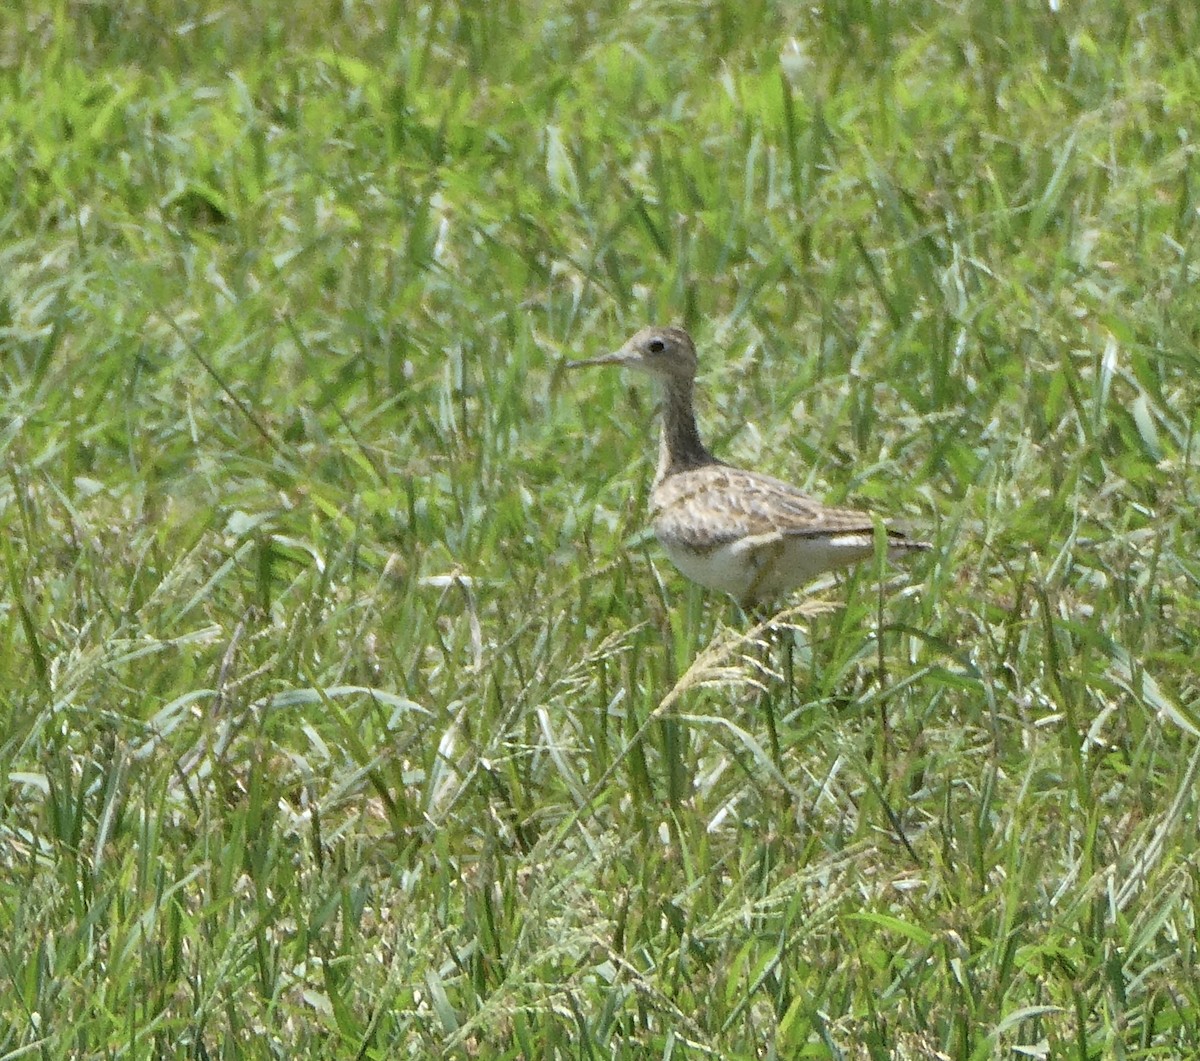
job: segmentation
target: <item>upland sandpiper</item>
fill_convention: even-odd
[[[716,459],[702,443],[694,420],[693,393],[698,362],[694,342],[685,330],[678,327],[644,327],[613,354],[568,363],[570,367],[614,365],[642,371],[658,380],[663,400],[659,461],[649,503],[654,532],[671,561],[684,575],[703,586],[730,594],[745,611],[764,605],[824,573],[867,559],[874,554],[874,523],[870,515],[854,510],[827,507],[786,482],[755,472],[732,467]],[[930,549],[930,545],[887,527],[889,556]]]

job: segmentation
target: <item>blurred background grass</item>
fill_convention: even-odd
[[[1197,328],[1195,154],[1200,16],[1191,3],[771,2],[207,4],[18,2],[0,20],[0,521],[6,589],[0,600],[0,929],[0,1051],[4,1056],[1186,1057],[1200,1051],[1197,945]],[[647,321],[686,323],[702,347],[702,428],[720,454],[904,521],[936,548],[902,577],[868,567],[812,591],[824,610],[797,625],[790,681],[727,603],[685,585],[644,533],[654,427],[651,395],[615,377],[563,377],[561,360],[609,350]],[[768,713],[780,731],[780,761],[764,753]]]

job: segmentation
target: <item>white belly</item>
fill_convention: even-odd
[[[870,535],[854,534],[808,538],[796,536],[784,536],[773,533],[744,539],[701,552],[673,543],[661,542],[668,557],[685,576],[707,588],[727,593],[744,606],[779,597],[822,574],[869,558],[874,553],[874,542]]]

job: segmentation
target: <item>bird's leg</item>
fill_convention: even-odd
[[[772,760],[777,770],[783,775],[783,769],[781,749],[776,722],[774,705],[765,683],[759,693],[759,701],[764,709]],[[760,604],[752,604],[747,607],[745,613],[755,626],[761,626],[768,639],[775,635],[775,627],[770,623],[771,615],[765,607]],[[762,651],[764,657],[759,664],[760,670],[770,673],[769,661],[770,653],[770,640],[764,640]],[[791,707],[791,662],[789,657],[785,664],[788,673],[789,689],[789,711]]]

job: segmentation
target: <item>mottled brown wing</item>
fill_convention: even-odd
[[[656,487],[652,500],[654,524],[659,536],[702,551],[748,537],[775,533],[790,537],[817,536],[851,533],[873,534],[872,518],[859,511],[829,508],[791,485],[771,477],[719,465],[710,465],[670,476]]]

